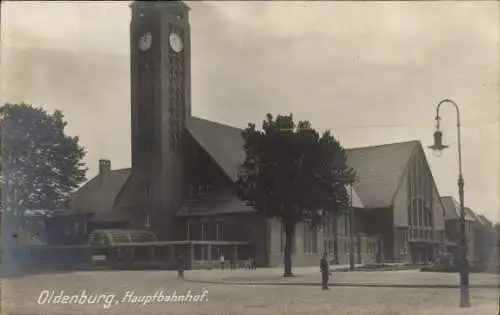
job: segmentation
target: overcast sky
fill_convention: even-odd
[[[463,155],[466,205],[496,221],[499,213],[499,28],[499,2],[226,2],[191,2],[192,50],[192,108],[195,116],[243,127],[250,121],[260,122],[267,113],[294,113],[298,119],[309,119],[318,130],[330,129],[346,148],[420,139],[424,145],[431,145],[436,105],[442,98],[451,98],[460,105],[463,125]],[[62,109],[69,123],[67,133],[81,137],[81,142],[88,150],[89,179],[96,174],[99,158],[111,158],[113,168],[130,167],[130,137],[129,10],[127,2],[62,2],[23,2],[3,3],[2,15],[1,102],[27,102],[51,110]],[[446,141],[453,147],[438,158],[426,152],[441,195],[457,196],[456,116],[453,107],[446,105],[441,108]]]

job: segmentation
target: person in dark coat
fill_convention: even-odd
[[[177,279],[180,280],[184,280],[184,258],[182,254],[183,253],[178,252],[176,257],[177,263],[177,267],[178,275]]]
[[[328,286],[329,274],[330,274],[329,270],[329,266],[327,257],[327,253],[325,252],[322,257],[320,261],[320,267],[322,278],[322,288],[323,290],[327,290],[329,289]]]

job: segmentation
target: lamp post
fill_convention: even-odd
[[[460,229],[461,233],[460,238],[460,250],[462,261],[461,267],[459,272],[460,278],[460,289],[461,293],[460,300],[460,307],[465,308],[470,307],[469,286],[469,267],[467,257],[467,248],[465,226],[464,192],[464,181],[462,173],[462,153],[461,149],[460,116],[458,105],[453,101],[449,99],[444,99],[438,103],[436,111],[436,130],[434,133],[434,144],[428,148],[440,152],[450,146],[443,145],[442,140],[442,132],[440,129],[440,120],[439,111],[442,104],[449,103],[453,105],[456,109],[457,121],[458,151],[458,162],[459,166],[458,185],[460,204]]]

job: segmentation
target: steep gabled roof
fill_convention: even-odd
[[[130,168],[125,169],[113,170],[109,172],[104,180],[98,175],[92,179],[83,186],[75,193],[71,202],[71,210],[80,213],[101,213],[110,211],[114,207],[116,198],[130,175]]]
[[[368,208],[379,208],[388,207],[392,205],[394,197],[399,187],[405,172],[408,167],[411,156],[414,154],[416,148],[421,145],[419,141],[408,141],[410,142],[394,143],[390,144],[350,149],[347,150],[347,163],[356,170],[358,178],[355,188],[364,206]]]
[[[406,142],[351,149],[347,150],[348,164],[357,169],[360,182],[354,186],[356,191],[354,195],[357,204],[361,204],[369,208],[386,207],[390,206],[410,158],[417,146],[421,145],[419,141]],[[192,117],[188,129],[192,136],[201,146],[219,165],[232,180],[236,180],[238,167],[245,160],[244,141],[241,135],[242,129],[199,118]]]
[[[406,142],[351,149],[347,149],[347,163],[357,170],[358,177],[353,196],[353,206],[358,207],[373,208],[388,207],[392,204],[393,199],[408,165],[411,157],[417,147],[422,146],[418,140]],[[238,168],[245,158],[244,141],[241,135],[242,129],[199,118],[193,117],[188,121],[187,130],[195,140],[213,159],[231,180],[236,181]],[[131,168],[111,171],[106,181],[101,184],[99,175],[91,180],[76,193],[71,207],[81,212],[100,213],[110,211],[114,208],[128,207],[127,205],[115,204],[117,197],[123,190],[131,173]],[[187,214],[182,211],[179,215]]]
[[[218,164],[231,180],[236,181],[238,168],[241,163],[245,161],[244,141],[241,135],[242,130],[235,127],[230,126],[199,118],[192,117],[188,126],[188,130],[193,137],[198,143]]]
[[[460,207],[458,203],[453,197],[449,196],[443,196],[445,197],[441,197],[445,212],[445,219],[456,219],[460,217],[460,211],[459,209]]]

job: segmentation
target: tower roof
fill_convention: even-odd
[[[164,9],[168,9],[175,8],[189,11],[190,7],[183,1],[170,0],[168,1],[163,0],[163,1],[158,0],[154,1],[140,1],[136,0],[131,2],[132,3],[128,6],[132,9],[140,7],[143,8]]]

